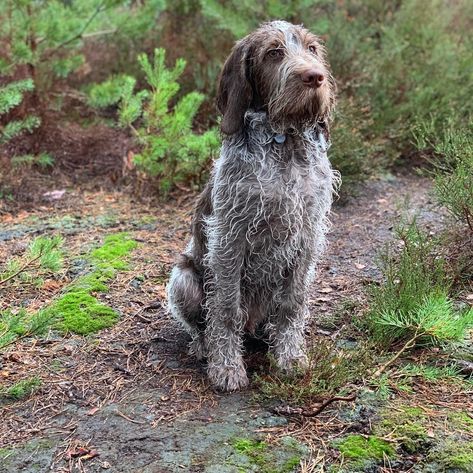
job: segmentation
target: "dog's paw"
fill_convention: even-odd
[[[247,387],[249,383],[245,368],[243,364],[236,366],[227,366],[209,365],[208,370],[208,375],[211,382],[217,389],[226,392],[236,391]]]
[[[302,352],[298,354],[291,356],[280,356],[276,358],[277,364],[280,370],[289,375],[307,371],[309,367],[309,362],[307,357],[305,353]]]
[[[201,361],[207,357],[207,352],[204,340],[201,338],[197,337],[192,340],[189,344],[189,355],[192,355],[196,357],[198,361]]]

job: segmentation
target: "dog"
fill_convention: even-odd
[[[167,289],[168,303],[171,314],[180,321],[191,337],[190,350],[199,359],[207,358],[207,373],[212,384],[221,391],[235,391],[248,386],[248,379],[243,358],[243,337],[246,332],[262,331],[279,368],[290,374],[297,367],[307,368],[304,334],[308,311],[307,303],[308,289],[314,278],[316,265],[325,245],[325,237],[328,227],[328,216],[339,179],[328,160],[329,124],[335,101],[335,83],[325,57],[325,50],[318,38],[305,28],[281,20],[263,24],[255,31],[236,43],[222,70],[218,83],[217,107],[222,116],[221,129],[223,140],[220,157],[215,163],[208,184],[198,199],[192,224],[192,235],[186,249],[173,269]]]

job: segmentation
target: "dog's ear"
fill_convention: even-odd
[[[219,79],[217,91],[217,106],[219,111],[223,117],[221,124],[221,129],[224,134],[231,135],[235,133],[243,127],[244,116],[246,111],[251,106],[253,92],[250,82],[249,71],[251,59],[249,55],[250,51],[249,41],[245,38],[237,43],[225,63]]]

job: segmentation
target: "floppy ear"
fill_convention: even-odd
[[[249,79],[249,72],[250,63],[248,42],[244,39],[237,43],[225,63],[219,79],[217,94],[217,105],[218,109],[223,116],[221,127],[222,132],[227,135],[231,135],[235,133],[243,127],[244,115],[247,109],[250,107],[252,99],[252,89]]]

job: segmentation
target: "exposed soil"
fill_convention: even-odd
[[[98,297],[119,312],[121,318],[112,328],[90,336],[61,336],[55,333],[36,339],[25,339],[9,347],[0,357],[0,384],[8,385],[25,377],[38,376],[43,381],[38,391],[23,402],[0,402],[0,472],[61,472],[74,471],[97,472],[275,472],[293,471],[296,462],[305,471],[327,471],[328,465],[339,460],[341,455],[333,446],[333,441],[348,432],[370,433],[372,424],[378,419],[379,401],[361,397],[356,402],[332,404],[315,418],[303,419],[276,415],[270,406],[263,406],[255,400],[256,387],[232,395],[213,392],[205,379],[205,367],[187,354],[187,336],[165,312],[164,289],[175,255],[185,246],[194,195],[184,196],[170,203],[154,206],[138,202],[125,193],[83,192],[71,189],[58,201],[44,201],[33,210],[4,215],[0,235],[0,261],[21,252],[34,236],[58,233],[64,235],[68,254],[66,268],[38,290],[14,285],[3,288],[0,310],[12,306],[36,309],[46,304],[82,272],[81,256],[110,233],[127,230],[141,245],[132,253],[129,271],[120,272],[107,293]],[[414,175],[399,175],[371,181],[362,186],[357,197],[335,207],[329,247],[312,290],[310,306],[313,322],[308,331],[308,338],[328,337],[351,341],[350,319],[362,311],[366,296],[365,285],[380,278],[375,258],[384,243],[392,239],[392,225],[407,197],[423,223],[435,233],[444,218],[429,196],[429,181]],[[430,389],[420,383],[410,395],[396,390],[392,402],[422,403],[442,421],[443,409],[466,409],[471,394],[453,387]],[[365,471],[446,471],[424,463],[424,456],[405,454],[399,461],[385,461]],[[250,371],[269,369],[263,348],[249,345],[247,359]],[[239,439],[264,440],[266,447],[257,456],[237,448]],[[345,310],[348,300],[353,310]]]

